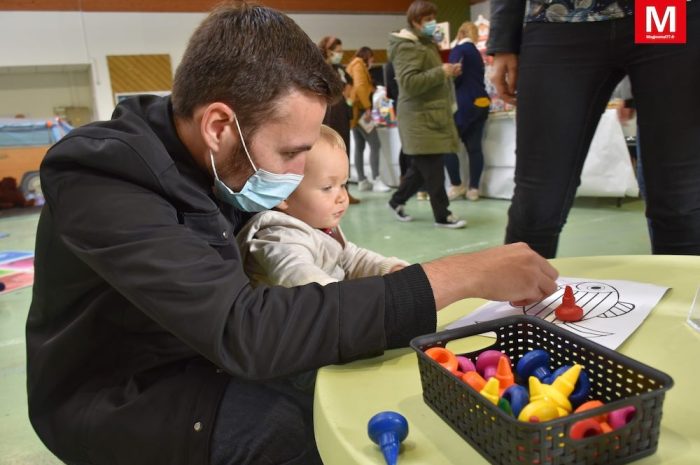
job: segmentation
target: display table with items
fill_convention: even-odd
[[[592,197],[613,197],[638,196],[638,185],[636,180],[624,134],[615,109],[607,109],[602,116],[593,139],[582,171],[581,182],[576,195]],[[515,114],[511,112],[491,113],[485,128],[483,147],[485,161],[481,184],[482,196],[496,198],[511,199],[514,187],[514,178],[516,135]]]
[[[700,333],[686,322],[700,284],[700,256],[603,256],[555,259],[551,262],[563,275],[599,280],[630,280],[669,288],[638,328],[614,351],[595,344],[589,338],[583,343],[575,337],[561,337],[558,331],[534,331],[543,348],[550,351],[557,362],[582,364],[589,373],[595,396],[603,396],[612,409],[626,412],[622,419],[611,414],[606,420],[613,428],[612,432],[591,434],[586,430],[576,432],[571,428],[581,417],[562,417],[540,425],[508,421],[515,432],[512,436],[495,438],[490,426],[503,420],[500,411],[478,404],[462,409],[454,403],[468,402],[477,394],[468,395],[465,390],[471,388],[449,373],[425,376],[425,357],[410,348],[391,350],[378,357],[320,369],[316,385],[314,419],[316,439],[324,463],[331,465],[385,464],[380,448],[368,437],[368,420],[381,411],[399,412],[408,421],[408,434],[400,448],[398,464],[489,464],[477,447],[490,447],[491,453],[515,454],[524,457],[522,462],[490,459],[490,463],[624,463],[637,458],[639,464],[666,464],[677,465],[695,463],[700,455],[700,431],[696,426],[700,413],[696,392],[700,380],[696,355],[700,349]],[[495,344],[495,339],[478,334],[452,346],[451,338],[426,335],[414,340],[427,346],[442,345],[461,354],[479,352]],[[468,299],[455,303],[438,313],[438,331],[469,314],[485,302],[479,299]],[[498,348],[516,360],[522,358],[521,349],[529,342],[516,330],[504,327],[505,334],[499,336],[507,345]],[[543,429],[542,443],[518,432],[529,429]],[[604,313],[622,314],[624,301]],[[587,462],[581,457],[572,460],[571,447],[587,456]],[[421,377],[428,381],[439,376],[435,386],[422,384]],[[486,426],[474,429],[475,414]],[[628,415],[630,405],[637,409],[637,415]],[[542,451],[538,457],[532,460],[532,451]]]
[[[580,186],[577,191],[577,196],[597,197],[636,197],[640,194],[625,137],[615,109],[608,109],[602,116],[589,150],[583,169]],[[485,128],[483,146],[485,160],[480,189],[483,197],[511,199],[514,187],[515,147],[515,116],[513,112],[498,112],[490,114]],[[400,175],[398,159],[401,146],[398,127],[377,126],[377,129],[381,143],[380,166],[380,177],[384,183],[390,186],[398,186]],[[460,143],[462,151],[459,155],[463,178],[468,180],[468,165],[464,148]],[[351,179],[356,179],[353,150],[354,143],[351,139],[350,157],[351,161]],[[369,147],[366,147],[364,155],[365,173],[369,176]]]

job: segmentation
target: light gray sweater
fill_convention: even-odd
[[[408,263],[395,257],[385,257],[372,251],[359,247],[346,239],[339,227],[335,228],[334,233],[338,239],[303,222],[285,213],[271,210],[259,213],[252,218],[237,235],[237,239],[246,272],[254,286],[261,283],[289,287],[315,282],[324,285],[342,280],[387,274],[394,266],[401,265],[408,266]]]

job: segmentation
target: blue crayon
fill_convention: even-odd
[[[517,418],[522,410],[529,402],[529,394],[526,388],[517,384],[513,384],[504,391],[502,395],[502,398],[509,402],[513,415]]]
[[[398,459],[400,444],[407,436],[408,432],[408,422],[402,415],[396,412],[388,411],[378,413],[371,418],[368,423],[368,434],[370,438],[374,443],[378,444],[388,465],[396,465]]]

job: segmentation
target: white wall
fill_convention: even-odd
[[[0,17],[0,67],[55,65],[64,64],[87,64],[91,67],[94,104],[86,105],[95,109],[97,119],[108,119],[113,109],[113,98],[106,59],[106,55],[151,54],[170,54],[173,69],[179,64],[189,36],[204,17],[205,13],[92,13],[70,12],[3,12]],[[342,39],[345,48],[355,49],[364,45],[378,49],[386,49],[388,32],[404,27],[405,15],[381,15],[297,14],[292,16],[316,43],[323,35],[333,35]]]
[[[12,117],[18,114],[23,114],[29,118],[47,118],[54,115],[54,107],[86,107],[91,108],[93,104],[91,81],[87,70],[83,71],[40,72],[22,72],[0,73],[0,117]]]

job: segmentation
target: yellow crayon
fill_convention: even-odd
[[[480,392],[480,394],[487,398],[491,402],[495,405],[499,404],[498,403],[499,395],[499,381],[495,377],[491,377],[487,382],[484,388]]]
[[[568,398],[574,390],[576,382],[577,382],[581,372],[582,366],[578,364],[574,364],[574,365],[553,381],[550,387],[561,393]]]
[[[559,417],[559,410],[555,404],[547,400],[540,399],[529,403],[522,409],[518,417],[518,420],[526,422],[542,422],[551,420]]]
[[[566,396],[557,390],[552,388],[552,386],[544,384],[537,378],[532,375],[529,380],[530,401],[545,400],[552,402],[559,410],[559,416],[563,416],[566,415],[572,411],[572,405]]]

